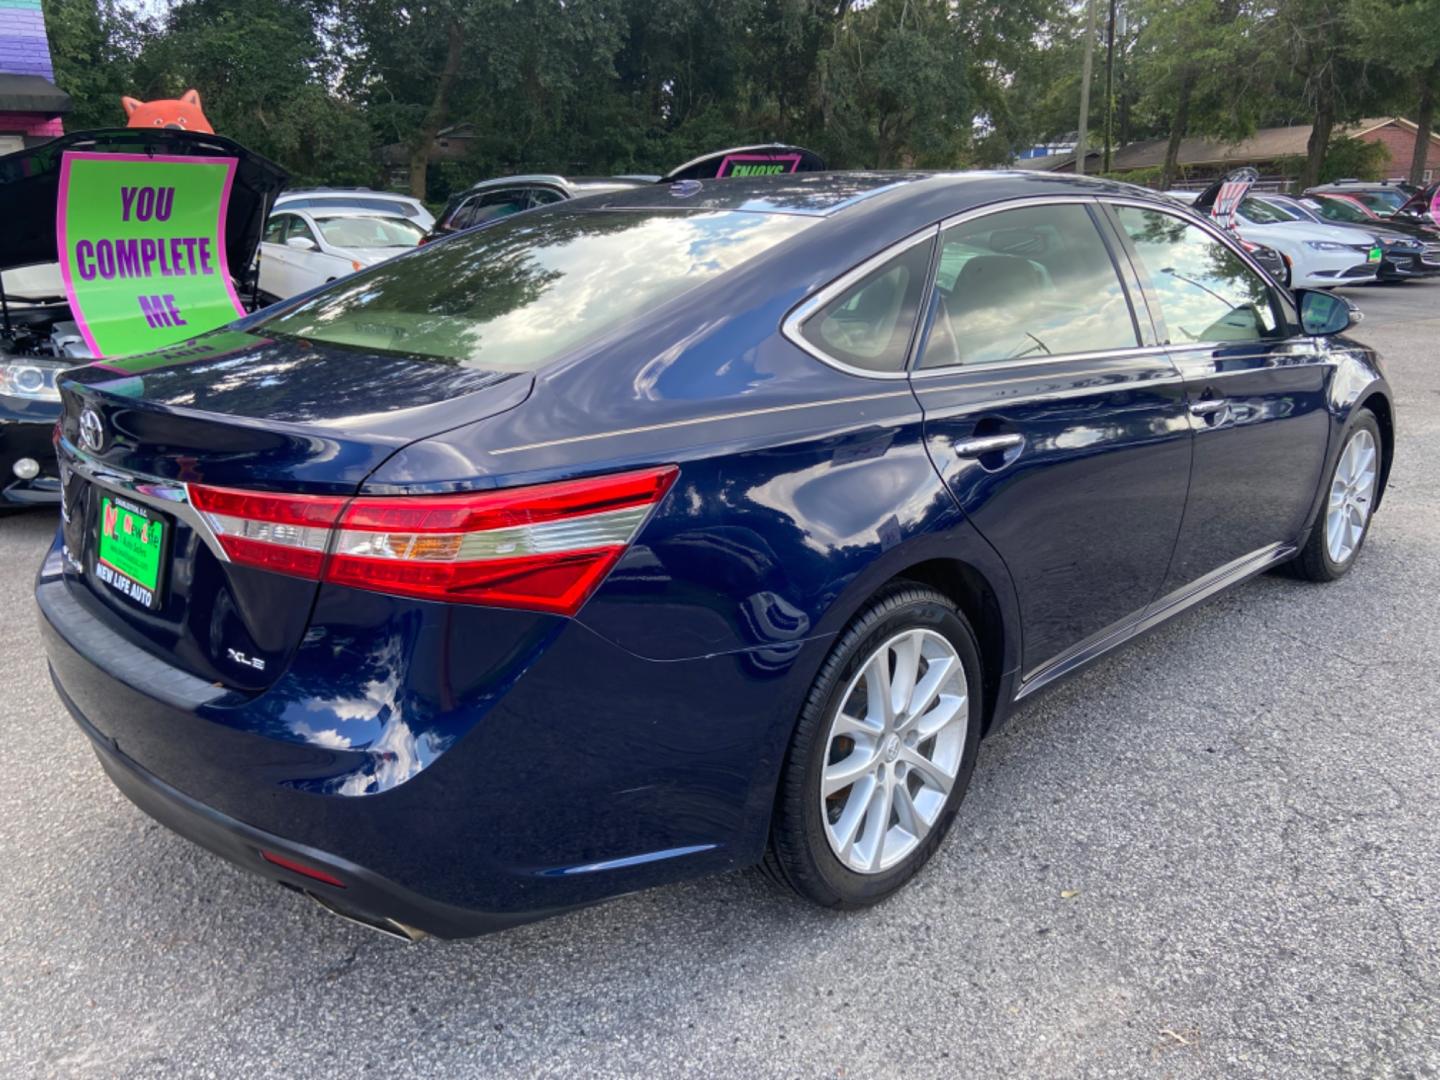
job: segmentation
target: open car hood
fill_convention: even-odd
[[[0,222],[4,222],[6,236],[0,246],[0,270],[58,261],[56,217],[62,155],[67,151],[76,151],[236,158],[237,162],[226,218],[227,264],[238,274],[252,261],[270,207],[289,177],[278,165],[221,136],[158,128],[135,128],[77,132],[0,157]]]

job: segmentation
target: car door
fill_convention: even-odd
[[[1156,596],[1171,558],[1184,510],[1192,441],[1179,374],[1131,303],[1138,289],[1132,272],[1108,237],[1092,199],[1075,198],[984,209],[947,224],[942,235],[924,339],[910,378],[925,415],[925,437],[933,460],[963,511],[1004,560],[1014,581],[1022,617],[1023,694],[1079,662],[1138,617]]]
[[[1195,437],[1189,499],[1164,594],[1184,589],[1209,576],[1244,571],[1248,561],[1276,558],[1278,547],[1295,543],[1314,502],[1330,429],[1326,390],[1333,367],[1317,341],[1301,335],[1294,306],[1213,229],[1151,205],[1111,204],[1109,210],[1139,275],[1159,334],[1185,381],[1188,421]]]
[[[281,298],[291,295],[286,289],[289,253],[284,246],[284,236],[292,214],[276,212],[269,218],[261,240],[259,268],[259,288],[268,295]]]
[[[323,251],[320,238],[312,224],[301,215],[292,215],[285,236],[285,244],[288,261],[287,281],[290,291],[284,295],[295,295],[350,272],[348,261],[339,259]],[[308,240],[313,247],[307,249],[293,247],[290,242],[297,238]]]

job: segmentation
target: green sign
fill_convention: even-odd
[[[100,565],[117,572],[140,589],[131,588],[107,575],[107,582],[149,605],[158,589],[160,565],[164,533],[164,523],[135,512],[105,496],[101,505],[100,534],[97,553]]]
[[[173,344],[232,321],[243,311],[230,278],[224,241],[226,209],[236,164],[235,158],[68,152],[63,155],[57,211],[57,233],[61,272],[75,321],[95,356],[108,357],[147,352]]]

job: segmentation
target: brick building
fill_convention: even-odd
[[[1201,137],[1184,138],[1179,147],[1180,187],[1199,188],[1239,166],[1255,166],[1268,186],[1281,189],[1295,179],[1294,170],[1306,153],[1311,130],[1309,124],[1289,127],[1262,129],[1236,143]],[[1335,132],[1366,142],[1384,144],[1391,158],[1382,171],[1384,177],[1402,179],[1408,177],[1415,149],[1416,123],[1400,117],[1378,117],[1343,126]],[[1151,175],[1165,162],[1166,140],[1156,139],[1133,143],[1115,150],[1110,171],[1117,173],[1148,171]],[[1074,153],[1032,158],[1017,161],[1018,168],[1070,173],[1074,171]],[[1440,130],[1431,134],[1424,178],[1427,183],[1440,178]],[[1086,154],[1086,173],[1097,173],[1101,170],[1102,154],[1093,144]]]
[[[0,153],[7,153],[62,134],[61,117],[69,108],[69,97],[55,86],[53,69],[40,0],[0,0]]]

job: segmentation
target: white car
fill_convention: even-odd
[[[418,245],[425,234],[417,223],[399,215],[349,209],[303,211],[280,209],[271,214],[259,248],[259,289],[267,298],[284,299],[378,263]]]
[[[272,209],[309,210],[319,212],[346,209],[398,214],[412,221],[427,232],[434,228],[436,219],[418,198],[398,193],[377,191],[366,188],[322,188],[289,189],[279,195]]]
[[[1286,285],[1293,288],[1328,288],[1374,281],[1381,266],[1383,252],[1376,238],[1353,228],[1298,221],[1253,196],[1241,200],[1235,216],[1235,232],[1244,240],[1270,247],[1282,255],[1288,271]]]

